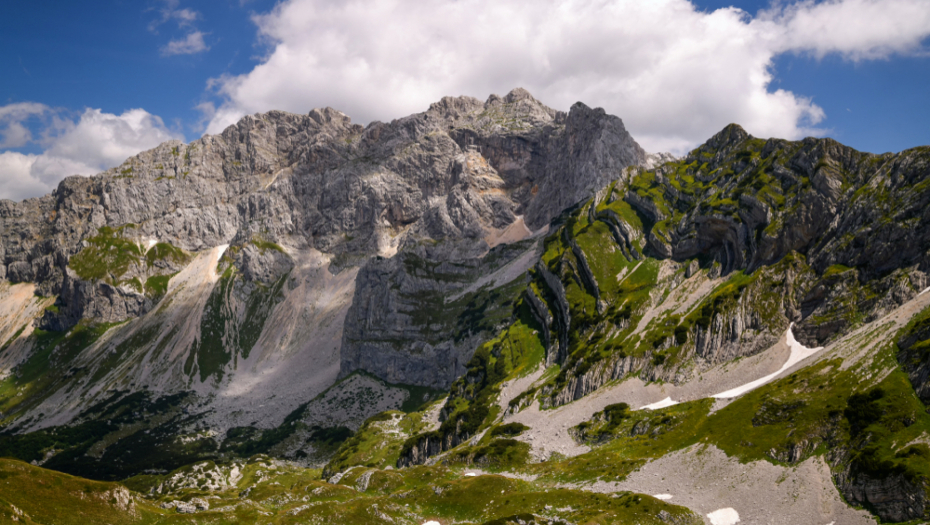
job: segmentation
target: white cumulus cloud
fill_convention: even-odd
[[[21,147],[29,143],[32,139],[32,133],[23,123],[34,117],[42,116],[49,112],[49,108],[42,104],[30,102],[22,102],[0,107],[0,149]]]
[[[197,20],[201,18],[200,13],[187,8],[179,9],[180,0],[163,0],[161,8],[157,9],[160,17],[152,21],[149,25],[149,30],[157,34],[159,26],[171,20],[176,21],[179,27],[185,27],[190,26]]]
[[[195,54],[209,50],[209,46],[207,46],[204,40],[204,33],[199,31],[190,32],[185,38],[168,41],[170,42],[162,48],[161,52],[163,56],[168,56],[186,54]]]
[[[793,138],[823,132],[816,127],[825,117],[823,110],[804,95],[773,88],[772,58],[786,52],[819,56],[836,53],[852,61],[882,58],[897,53],[922,52],[921,43],[930,33],[930,8],[925,0],[837,0],[778,3],[754,17],[734,7],[705,13],[686,0],[438,0],[427,2],[396,0],[284,0],[269,13],[255,17],[261,39],[271,44],[267,56],[249,73],[215,79],[210,84],[220,97],[219,107],[210,106],[208,133],[216,133],[245,114],[276,109],[303,113],[314,107],[333,106],[362,122],[392,119],[422,110],[444,95],[487,96],[521,86],[549,105],[563,110],[579,100],[620,116],[647,150],[682,152],[698,144],[730,122],[740,123],[755,135]]]
[[[195,22],[202,18],[200,12],[187,8],[179,8],[180,0],[163,0],[161,8],[156,9],[160,16],[149,24],[149,30],[154,33],[158,33],[160,26],[173,20],[177,25],[178,29],[184,30],[188,33],[182,38],[176,38],[171,40],[160,49],[162,56],[186,55],[204,52],[210,49],[204,40],[205,33],[196,29]]]
[[[38,196],[48,192],[50,188],[32,175],[31,170],[37,156],[8,151],[0,153],[0,199],[10,199],[19,200],[25,198]]]
[[[0,198],[19,199],[38,196],[47,193],[56,187],[60,180],[71,175],[92,175],[119,164],[129,157],[166,141],[183,137],[168,130],[160,118],[141,109],[132,109],[118,115],[103,112],[99,109],[86,109],[76,121],[55,117],[53,123],[44,130],[42,144],[47,147],[42,154],[28,154],[12,151],[0,152]],[[0,110],[0,119],[11,110],[11,106],[2,106]]]
[[[760,21],[773,23],[780,51],[796,51],[807,52],[819,57],[832,53],[838,53],[854,61],[885,58],[893,54],[904,54],[920,49],[920,42],[930,34],[930,4],[924,0],[832,0],[816,3],[808,0],[780,8],[771,9],[760,14]]]

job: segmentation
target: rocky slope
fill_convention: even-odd
[[[353,306],[348,310],[341,352],[342,371],[366,370],[390,382],[445,388],[465,372],[465,366],[478,346],[490,338],[511,319],[512,305],[526,287],[526,270],[538,257],[539,242],[534,238],[514,243],[500,245],[481,258],[450,257],[441,252],[435,253],[427,247],[404,251],[389,259],[379,258],[368,262],[358,275]]]

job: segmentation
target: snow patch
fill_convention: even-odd
[[[476,477],[477,475],[477,474],[473,472],[469,472],[465,474],[465,477]]]
[[[667,397],[660,401],[644,406],[639,409],[644,410],[656,410],[673,406],[678,404],[678,402],[672,400],[671,397]]]
[[[921,291],[918,295],[919,296],[924,294],[930,291],[930,287],[927,288]]]
[[[791,353],[788,359],[778,371],[736,388],[711,396],[717,399],[724,399],[737,397],[763,385],[771,381],[793,366],[823,349],[823,347],[811,348],[806,347],[797,341],[793,335],[792,329],[793,322],[789,327],[786,333],[787,343]]]
[[[439,522],[435,521],[428,521],[423,524],[424,525],[441,525]]]
[[[221,245],[213,249],[214,260],[213,264],[211,268],[212,272],[211,281],[215,282],[220,278],[216,271],[216,268],[224,254],[230,245],[226,244],[227,245]]]
[[[792,332],[793,322],[786,331],[786,341],[790,351],[789,359],[775,372],[756,380],[738,387],[710,396],[716,399],[731,399],[744,394],[770,382],[787,370],[809,357],[821,351],[824,347],[810,348],[806,347],[796,340]],[[669,396],[660,401],[641,407],[640,410],[657,410],[679,404]]]
[[[741,521],[736,510],[732,508],[723,508],[707,514],[707,516],[710,520],[712,525],[733,525]]]
[[[658,494],[653,496],[654,498],[665,501],[669,500],[673,498],[673,495],[669,494]]]

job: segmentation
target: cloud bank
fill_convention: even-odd
[[[0,137],[5,141],[12,140],[11,145],[2,147],[19,147],[33,141],[32,134],[24,124],[25,119],[38,115],[46,115],[51,121],[44,129],[39,143],[47,148],[40,154],[28,154],[12,151],[0,152],[0,198],[17,200],[49,193],[64,177],[77,174],[92,175],[119,164],[129,157],[166,141],[183,137],[168,130],[160,118],[140,109],[129,110],[119,115],[105,113],[98,109],[86,109],[76,121],[63,118],[56,112],[41,104],[21,103],[0,107]]]
[[[922,53],[921,43],[930,33],[930,11],[925,0],[837,0],[778,3],[753,17],[735,7],[704,13],[686,0],[469,0],[418,2],[399,0],[285,0],[269,13],[254,18],[261,38],[270,44],[267,56],[250,73],[214,79],[211,84],[222,99],[217,107],[209,105],[207,133],[217,133],[246,114],[276,109],[303,113],[314,107],[331,106],[344,111],[358,121],[387,120],[423,110],[443,96],[464,94],[483,98],[521,85],[547,104],[563,110],[579,100],[620,116],[646,150],[684,152],[731,122],[738,122],[754,135],[793,138],[824,132],[816,127],[825,117],[823,110],[803,94],[773,88],[772,58],[784,53],[809,54],[818,58],[834,53],[852,61],[881,59],[896,54]]]

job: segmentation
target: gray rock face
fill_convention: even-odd
[[[537,256],[537,240],[528,240],[510,245],[500,245],[483,257],[460,258],[448,255],[448,248],[441,245],[432,247],[420,246],[401,252],[393,258],[374,258],[359,272],[353,305],[347,314],[341,352],[341,369],[343,376],[356,370],[365,370],[389,382],[446,388],[465,371],[466,364],[477,347],[495,334],[500,327],[511,321],[513,304],[526,287],[525,271]]]
[[[642,259],[642,255],[636,247],[636,243],[643,240],[643,233],[629,224],[624,220],[613,210],[608,209],[597,214],[597,218],[603,220],[607,224],[610,229],[615,241],[626,258],[633,260]]]
[[[275,244],[269,247],[257,245],[253,243],[246,243],[233,254],[234,263],[244,278],[245,282],[257,282],[267,285],[271,285],[290,272],[294,266],[294,260]]]
[[[569,332],[571,325],[571,317],[569,304],[566,298],[565,290],[560,279],[556,276],[540,261],[535,268],[542,278],[552,299],[550,303],[553,309],[555,325],[549,324],[544,326],[556,329],[559,338],[557,348],[547,356],[547,361],[563,362],[567,355],[569,343]]]
[[[927,502],[925,489],[910,482],[904,474],[894,474],[882,479],[874,479],[863,473],[854,474],[847,472],[837,474],[836,479],[838,487],[849,502],[853,504],[866,506],[883,519],[892,522],[901,522],[926,518]]]
[[[42,318],[38,322],[41,327],[55,331],[66,331],[83,319],[93,319],[98,322],[109,323],[118,322],[143,315],[152,308],[152,300],[142,294],[102,282],[90,282],[82,280],[71,269],[66,269],[64,279],[60,290],[59,301],[64,305],[57,314],[47,310]]]
[[[431,457],[441,453],[444,449],[442,436],[434,436],[428,435],[415,442],[410,448],[403,450],[397,464],[398,468],[404,468],[410,466],[423,464]]]
[[[552,347],[552,326],[554,319],[548,305],[543,301],[532,287],[527,287],[524,293],[525,299],[536,322],[543,328],[540,333],[544,346],[547,351],[546,366],[550,365],[556,359],[551,351]]]
[[[898,351],[897,361],[908,374],[910,381],[918,396],[926,404],[930,404],[930,354],[925,346],[930,338],[930,323],[925,319],[921,319],[916,322],[914,327],[897,341]]]
[[[246,117],[217,136],[206,136],[187,145],[170,141],[98,176],[66,178],[52,195],[20,202],[0,201],[0,272],[10,281],[34,281],[43,295],[61,295],[69,314],[48,323],[61,328],[108,310],[111,320],[133,317],[146,308],[104,286],[78,284],[66,271],[68,262],[100,228],[133,224],[139,239],[155,239],[189,252],[250,239],[255,235],[342,256],[346,264],[358,264],[373,253],[387,254],[424,240],[465,239],[472,242],[465,250],[471,257],[487,249],[485,239],[490,232],[507,228],[522,214],[532,229],[546,224],[557,212],[621,175],[622,168],[645,160],[643,151],[628,134],[619,119],[577,103],[567,114],[545,107],[520,88],[503,97],[492,96],[484,103],[469,97],[445,98],[425,112],[388,123],[375,122],[365,127],[353,124],[347,116],[329,107],[298,116],[277,111]],[[263,280],[261,266],[252,254],[244,254],[248,271]]]
[[[567,115],[544,108],[523,90],[515,90],[503,99],[491,97],[486,105],[484,116],[473,124],[451,133],[459,144],[475,144],[509,184],[516,186],[521,207],[516,213],[525,214],[527,225],[534,230],[543,226],[565,209],[589,197],[612,181],[624,177],[623,168],[646,163],[646,155],[643,149],[630,138],[620,118],[606,114],[601,108],[593,109],[577,102]],[[512,123],[514,111],[526,114],[525,123]],[[512,131],[508,133],[486,133],[502,124]]]

